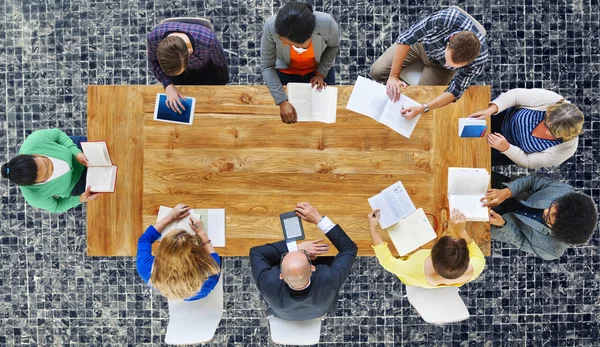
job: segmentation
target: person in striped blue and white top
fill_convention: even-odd
[[[492,166],[509,165],[513,164],[532,169],[556,166],[561,164],[568,159],[576,152],[578,145],[578,138],[582,131],[584,120],[583,113],[574,105],[567,101],[560,95],[544,89],[512,89],[502,94],[490,103],[489,107],[470,115],[471,118],[485,119],[493,114],[491,132],[486,138],[492,149]]]

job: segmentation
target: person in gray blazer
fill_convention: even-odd
[[[536,174],[519,178],[511,182],[504,182],[505,189],[491,189],[482,200],[485,206],[494,207],[490,211],[491,234],[493,239],[513,244],[522,251],[532,253],[545,260],[552,260],[560,258],[569,246],[587,243],[597,226],[598,218],[597,208],[592,198],[581,193],[575,192],[573,187],[569,185],[542,175]]]
[[[279,11],[276,16],[272,16],[265,21],[261,42],[261,65],[263,78],[280,110],[280,116],[283,122],[287,124],[295,123],[297,119],[296,109],[289,103],[283,86],[290,82],[310,83],[319,90],[329,85],[335,84],[334,62],[339,50],[339,33],[337,23],[329,14],[313,11],[311,4],[299,2],[288,2]]]

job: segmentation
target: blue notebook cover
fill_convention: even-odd
[[[165,94],[159,94],[158,104],[155,116],[155,120],[159,120],[179,123],[186,124],[191,124],[192,110],[193,98],[185,98],[185,100],[180,100],[184,107],[184,109],[181,114],[178,113],[166,106],[166,102],[167,98]]]
[[[460,137],[471,137],[469,138],[476,137],[482,137],[484,136],[487,129],[487,126],[472,125],[465,125],[461,134]]]

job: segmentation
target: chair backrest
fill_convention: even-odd
[[[314,345],[319,343],[321,327],[321,318],[316,318],[311,320],[299,321],[287,321],[273,316],[268,317],[271,339],[274,343],[285,345]]]
[[[208,28],[212,31],[214,31],[213,25],[211,23],[210,19],[206,18],[183,17],[182,17],[178,17],[174,18],[171,18],[161,21],[161,25],[163,23],[173,22],[177,22],[189,24],[195,24],[204,26]]]
[[[196,344],[210,341],[213,337],[223,315],[223,275],[221,274],[219,281],[213,290],[207,297],[194,301],[180,301],[168,300],[169,312],[169,321],[165,338],[165,343],[173,345],[183,345]]]
[[[443,287],[432,289],[428,289],[410,286],[406,286],[406,291],[407,297],[410,303],[420,315],[425,322],[435,324],[439,324],[456,322],[468,319],[470,315],[465,305],[458,292],[458,287]]]
[[[410,86],[417,86],[420,79],[424,68],[424,64],[420,60],[416,60],[411,64],[406,67],[402,68],[401,72],[399,77]]]
[[[486,31],[484,27],[468,13],[461,8],[457,6],[452,6],[449,8],[455,9],[463,13],[474,22],[476,27],[480,33],[484,36],[486,35]]]

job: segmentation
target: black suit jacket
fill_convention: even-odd
[[[358,249],[355,244],[337,224],[326,235],[339,252],[330,265],[317,265],[311,277],[311,283],[308,289],[301,292],[293,291],[284,281],[279,278],[280,272],[280,256],[288,251],[285,241],[254,247],[250,250],[250,260],[254,279],[263,298],[270,305],[268,313],[285,320],[307,320],[320,317],[326,314],[330,307],[334,307],[337,303],[338,291],[349,274]]]

